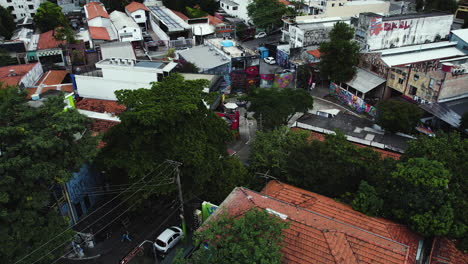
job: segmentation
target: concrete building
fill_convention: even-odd
[[[451,33],[450,41],[455,42],[457,42],[457,46],[459,49],[468,51],[468,29],[461,29],[457,30],[453,30]]]
[[[80,97],[116,101],[115,91],[124,89],[131,90],[142,88],[151,88],[151,82],[159,81],[166,76],[175,68],[177,64],[173,62],[141,61],[130,59],[119,59],[105,59],[95,64],[97,70],[87,72],[74,76],[76,83],[77,92]]]
[[[33,17],[35,14],[38,8],[42,2],[45,2],[45,0],[0,0],[0,5],[7,9],[11,10],[15,22],[16,22],[26,17]]]
[[[427,13],[403,15],[391,16],[386,17],[379,14],[366,12],[360,14],[356,24],[356,32],[355,39],[360,43],[363,50],[368,51],[392,48],[420,44],[434,42],[448,39],[454,15],[445,13]]]
[[[282,37],[283,41],[289,41],[290,47],[291,48],[305,47],[313,45],[318,45],[321,43],[329,40],[329,33],[333,27],[337,22],[343,22],[350,25],[350,19],[343,17],[325,17],[323,18],[313,18],[305,20],[306,19],[298,21],[296,20],[287,18],[283,19],[284,23],[284,26],[282,30]]]
[[[146,29],[148,28],[147,23],[148,19],[148,15],[150,11],[144,4],[137,2],[132,2],[125,7],[125,11],[128,16],[132,17],[135,22],[142,28]]]
[[[135,21],[124,13],[119,11],[114,11],[110,14],[110,18],[113,24],[117,31],[119,41],[124,42],[130,42],[139,41],[143,40],[141,28],[139,26]]]
[[[73,12],[81,12],[82,8],[80,5],[80,0],[57,0],[57,5],[61,7],[62,9],[62,13],[67,14]]]
[[[220,0],[220,6],[225,12],[231,16],[241,19],[245,22],[243,23],[249,23],[250,19],[248,15],[247,8],[248,4],[250,4],[251,0]]]
[[[110,17],[105,8],[104,5],[98,2],[90,2],[84,6],[85,14],[87,22],[89,29],[89,33],[91,40],[94,44],[93,46],[97,45],[103,41],[118,40],[118,35],[115,28],[110,19]]]
[[[345,0],[311,0],[309,1],[303,1],[304,11],[312,15],[306,17],[314,16],[321,17],[347,17],[356,16],[360,13],[367,12],[373,12],[383,14],[388,14],[390,9],[390,1],[366,0],[357,0],[353,1]]]

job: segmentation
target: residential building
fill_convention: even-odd
[[[81,12],[82,7],[80,5],[80,0],[57,0],[57,5],[61,7],[64,14],[66,14],[74,12]]]
[[[150,11],[144,4],[137,2],[132,2],[125,7],[125,11],[128,16],[132,17],[135,22],[142,28],[147,29],[148,27],[147,23],[148,19],[148,15]]]
[[[157,6],[148,6],[148,9],[150,9],[150,24],[152,29],[156,34],[160,40],[164,41],[169,47],[176,47],[193,46],[192,31],[192,27],[188,24],[181,18],[169,9],[164,6],[161,5]]]
[[[45,65],[55,64],[59,66],[65,66],[66,62],[63,46],[65,42],[58,40],[54,37],[56,33],[54,29],[39,35],[39,37],[35,53],[38,61]]]
[[[92,46],[98,46],[101,42],[107,41],[118,40],[118,35],[115,28],[110,19],[110,17],[105,8],[104,5],[98,2],[90,2],[84,6],[85,14],[87,22],[89,29],[89,35],[93,44]]]
[[[5,85],[13,86],[17,85],[20,88],[24,88],[33,86],[39,79],[43,73],[43,69],[41,63],[37,62],[38,63],[33,63],[20,65],[16,65],[6,66],[0,67],[0,81]]]
[[[72,83],[66,70],[51,70],[44,73],[38,81],[32,86],[25,87],[28,93],[27,98],[35,101],[40,99],[46,94],[56,94],[60,92],[60,91],[64,92],[68,94],[74,92]]]
[[[129,42],[111,42],[109,43],[105,43],[100,46],[102,59],[120,58],[137,60],[132,44]]]
[[[251,0],[220,0],[220,6],[224,12],[225,12],[231,16],[241,19],[246,23],[250,23],[250,18],[248,15],[247,8],[248,4],[250,4]]]
[[[457,47],[462,50],[464,50],[468,52],[468,29],[460,29],[458,30],[453,30],[451,33],[450,41],[455,42],[457,42]]]
[[[124,13],[119,11],[114,11],[110,14],[110,18],[117,31],[118,37],[120,42],[130,42],[139,41],[143,40],[141,28],[139,26],[135,21]]]
[[[429,264],[444,264],[448,263],[453,264],[461,264],[468,263],[468,253],[465,253],[457,249],[455,241],[449,239],[444,237],[438,237],[434,238],[430,255]]]
[[[114,58],[116,59],[107,59],[99,61],[95,66],[97,69],[75,75],[76,89],[79,96],[85,98],[108,100],[116,101],[115,91],[124,89],[131,90],[142,88],[151,88],[151,82],[159,81],[170,73],[174,69],[177,64],[173,62],[151,61],[141,61],[130,59]]]
[[[16,60],[18,64],[25,63],[25,57],[26,47],[24,42],[20,41],[6,41],[4,42],[0,41],[0,50],[1,50],[7,53],[8,55]]]
[[[260,193],[241,187],[235,188],[207,220],[204,224],[208,224],[212,221],[216,221],[221,214],[226,213],[232,216],[238,216],[251,209],[263,210],[283,221],[289,222],[289,227],[283,230],[283,241],[284,245],[281,250],[283,257],[283,263],[378,263],[413,264],[419,263],[423,257],[424,239],[404,226],[382,218],[370,217],[354,210],[348,205],[339,202],[333,199],[277,181],[270,181]]]
[[[383,14],[388,14],[390,9],[390,1],[368,0],[356,0],[352,1],[346,0],[309,0],[302,2],[304,11],[312,16],[327,17],[347,17],[356,16],[363,12],[373,12]]]
[[[420,44],[435,42],[443,40],[448,40],[454,15],[445,13],[424,13],[390,16],[383,16],[379,14],[366,12],[360,14],[356,24],[355,25],[356,29],[355,38],[360,44],[364,51],[371,51]]]
[[[42,2],[45,2],[45,0],[0,0],[0,5],[10,10],[16,23],[19,20],[23,19],[26,17],[34,17],[35,14],[37,10]]]
[[[339,22],[343,22],[349,25],[351,19],[343,17],[326,17],[324,18],[313,18],[305,20],[305,19],[298,21],[297,18],[292,20],[287,18],[283,19],[284,23],[284,26],[282,30],[282,37],[283,41],[289,41],[290,48],[305,47],[313,45],[318,45],[329,40],[329,33],[332,29],[335,24]]]

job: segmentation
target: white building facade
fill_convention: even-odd
[[[132,18],[140,27],[144,27],[146,29],[148,28],[147,23],[147,17],[148,19],[147,13],[149,10],[146,6],[140,3],[136,2],[132,2],[132,3],[126,6],[125,9],[126,14]]]
[[[390,2],[381,0],[355,0],[351,1],[347,0],[307,0],[303,1],[304,11],[311,15],[320,15],[325,17],[344,16],[353,16],[357,15],[362,12],[373,12],[387,14],[390,8]]]
[[[61,7],[62,9],[62,13],[67,14],[71,12],[76,12],[81,11],[80,2],[80,0],[57,0],[57,5]]]
[[[128,42],[139,41],[143,40],[142,31],[138,24],[131,18],[124,13],[119,11],[114,11],[110,14],[110,18],[117,31],[119,41],[124,42]]]
[[[26,17],[33,17],[42,2],[45,2],[45,0],[0,0],[0,5],[7,9],[10,9],[12,13],[15,22]]]
[[[143,88],[149,89],[152,85],[149,83],[160,81],[163,77],[168,76],[171,71],[175,68],[177,64],[173,62],[139,61],[131,59],[105,59],[95,64],[99,70],[78,75],[74,75],[77,87],[77,92],[80,97],[116,101],[115,91],[124,89],[129,90],[133,90]]]
[[[335,24],[339,22],[343,22],[349,25],[350,23],[350,18],[334,17],[328,18],[322,18],[314,19],[307,21],[303,23],[292,25],[288,25],[288,32],[285,30],[283,30],[283,38],[289,39],[290,47],[291,48],[305,47],[314,45],[318,45],[329,40],[329,33],[332,29]]]
[[[244,20],[245,23],[249,23],[251,20],[249,16],[248,15],[247,7],[251,2],[251,0],[220,0],[220,7],[228,14],[234,17]]]

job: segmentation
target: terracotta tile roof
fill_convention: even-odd
[[[110,40],[110,37],[108,32],[106,28],[104,27],[89,27],[89,32],[91,39],[100,40]]]
[[[6,66],[0,67],[0,82],[4,83],[4,85],[11,85],[9,86],[19,85],[20,82],[23,76],[33,69],[33,67],[38,63],[29,63],[31,64],[16,65]],[[10,74],[10,70],[14,70],[15,75],[11,76],[9,76]]]
[[[361,148],[368,148],[373,150],[377,152],[381,155],[382,159],[387,157],[392,158],[396,160],[400,160],[401,154],[392,152],[377,148],[375,148],[368,146],[355,143],[351,143],[354,145]],[[309,141],[310,140],[315,140],[324,141],[325,139],[325,135],[317,132],[311,131],[295,127],[294,127],[290,130],[297,131],[306,131],[310,133]]]
[[[208,18],[209,22],[209,24],[214,25],[216,25],[224,22],[220,19],[211,15],[207,15],[209,16],[205,16]]]
[[[116,115],[118,115],[123,112],[126,108],[124,105],[119,104],[115,101],[102,100],[96,99],[90,99],[86,98],[79,101],[75,104],[78,109],[86,110],[96,112],[102,113],[106,112],[109,113],[113,113]]]
[[[109,15],[102,4],[97,2],[91,2],[87,4],[86,3],[85,8],[87,12],[87,19],[89,20],[93,19],[97,17],[109,18]]]
[[[311,50],[307,51],[307,53],[315,57],[316,58],[320,58],[320,54],[321,55],[319,50],[317,49],[313,50]]]
[[[173,10],[171,10],[171,11],[182,19],[182,20],[187,21],[189,18],[187,16],[180,12]]]
[[[285,245],[282,251],[284,258],[284,263],[298,264],[327,263],[333,264],[338,263],[395,263],[406,263],[413,264],[418,243],[421,238],[404,227],[383,219],[369,217],[353,210],[348,206],[335,201],[329,198],[288,185],[273,180],[259,193],[243,188],[236,188],[226,199],[215,213],[214,218],[221,212],[227,212],[232,215],[239,215],[251,208],[269,209],[287,216],[286,221],[290,222],[290,227],[284,231],[284,239]]]
[[[290,2],[286,0],[278,0],[279,2],[284,4],[285,5],[290,5]]]
[[[464,264],[468,263],[468,253],[465,253],[457,249],[456,246],[455,241],[451,240],[447,238],[442,238],[436,237],[433,242],[433,245],[430,257],[430,264]]]
[[[140,10],[150,11],[144,4],[137,2],[132,2],[125,7],[125,8],[128,12],[132,13],[136,11],[142,9]]]
[[[59,41],[54,38],[55,31],[53,30],[51,30],[44,33],[40,34],[38,42],[37,49],[38,50],[50,49],[57,48],[62,44],[64,43],[63,41]]]
[[[65,77],[67,74],[68,73],[64,70],[50,70],[42,75],[40,79],[36,82],[36,85],[42,85],[40,84],[49,85],[54,85],[61,84],[65,78]]]

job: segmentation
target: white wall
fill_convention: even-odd
[[[126,12],[127,14],[128,15],[133,18],[136,23],[146,23],[146,15],[145,11],[140,9],[132,13]],[[140,18],[135,18],[138,16],[140,16]]]
[[[426,42],[435,42],[437,37],[444,38],[448,36],[450,32],[451,25],[453,21],[453,15],[447,15],[445,16],[422,17],[420,18],[395,20],[381,22],[381,26],[377,26],[382,30],[370,30],[371,24],[366,34],[368,49],[371,50],[376,50],[409,45],[422,44]]]
[[[80,97],[116,101],[115,91],[124,89],[131,90],[135,90],[141,88],[149,88],[152,86],[148,83],[129,81],[115,80],[99,77],[94,77],[79,75],[75,75],[75,77],[77,88],[77,92]],[[136,81],[140,79],[135,78]]]
[[[19,85],[23,84],[26,88],[35,86],[36,83],[42,75],[44,73],[43,70],[41,63],[37,63],[28,73],[21,78]]]
[[[237,3],[238,4],[237,8],[239,9],[233,11],[232,6],[229,6],[229,10],[227,7],[225,3],[220,2],[220,5],[221,7],[226,13],[244,20],[246,23],[250,21],[247,10],[247,7],[251,1],[252,0],[230,0]],[[224,8],[223,6],[224,3]]]
[[[107,65],[106,67],[102,67],[103,78],[117,81],[132,82],[149,83],[157,80],[157,73],[155,69],[147,68],[136,67],[124,66],[111,66]],[[100,65],[95,65],[98,67]],[[158,71],[161,73],[163,71]]]
[[[142,36],[141,28],[139,27],[136,28],[132,27],[127,27],[124,29],[122,29],[118,31],[118,33],[120,41],[124,42],[139,41],[143,39]]]
[[[6,0],[0,0],[0,5],[4,7],[5,8],[12,7],[15,9],[11,12],[15,17],[16,15],[15,22],[27,16],[32,18],[34,13],[35,14],[40,4],[46,0],[29,0],[31,1],[23,0],[11,0],[11,3]]]

